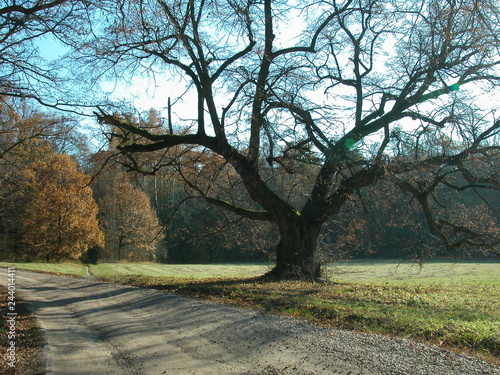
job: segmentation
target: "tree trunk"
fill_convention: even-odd
[[[317,253],[317,242],[321,228],[321,224],[316,223],[312,224],[299,216],[297,220],[288,220],[278,223],[281,238],[276,250],[276,265],[265,277],[276,280],[297,280],[318,281],[322,275],[322,269],[320,260]]]

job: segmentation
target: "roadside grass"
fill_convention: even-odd
[[[7,288],[0,286],[0,351],[0,374],[13,374],[38,375],[46,374],[41,349],[43,345],[43,340],[39,326],[36,318],[27,308],[26,304],[21,300],[16,297],[16,313],[17,311],[15,330],[15,351],[16,359],[15,368],[8,365],[10,361],[7,350],[9,349],[11,339],[8,338],[8,334],[11,333],[6,320],[8,310],[7,297]]]
[[[48,263],[28,262],[24,263],[14,262],[0,262],[0,267],[13,267],[17,268],[31,271],[47,273],[59,275],[67,275],[81,277],[86,277],[86,266],[80,263]]]
[[[328,271],[331,283],[309,283],[292,281],[275,283],[264,282],[258,277],[268,271],[270,266],[259,264],[215,265],[164,265],[148,263],[128,263],[90,265],[91,274],[102,280],[144,286],[210,300],[219,303],[227,303],[317,322],[338,328],[403,337],[453,349],[470,354],[500,365],[500,262],[490,262],[464,261],[460,262],[436,260],[418,264],[387,260],[354,260],[330,265]]]

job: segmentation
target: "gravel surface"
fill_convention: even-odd
[[[337,330],[299,321],[202,301],[153,290],[98,282],[90,278],[80,279],[18,271],[16,288],[19,296],[29,303],[45,331],[48,343],[47,368],[49,374],[155,374],[273,375],[370,374],[437,374],[500,374],[500,367],[492,365],[451,352],[402,339]]]

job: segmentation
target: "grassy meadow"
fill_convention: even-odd
[[[89,265],[91,274],[102,280],[145,286],[211,300],[215,302],[228,303],[321,323],[334,327],[404,337],[466,352],[500,364],[500,262],[454,261],[429,261],[423,264],[385,260],[354,260],[332,264],[327,268],[331,283],[314,284],[294,281],[277,283],[264,283],[257,278],[268,270],[270,265],[256,264],[207,265],[166,265],[146,263],[124,263]],[[18,268],[29,268],[33,270],[82,276],[87,274],[86,266],[77,264],[14,264]],[[13,264],[0,263],[0,267]]]

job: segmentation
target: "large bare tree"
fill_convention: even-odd
[[[494,0],[346,0],[342,1],[200,0],[119,0],[108,3],[95,18],[93,30],[95,38],[86,39],[78,48],[81,61],[89,63],[100,77],[111,73],[121,77],[150,74],[157,80],[176,82],[186,88],[170,109],[170,125],[162,132],[154,131],[127,117],[121,117],[102,107],[95,112],[100,122],[113,129],[118,149],[129,158],[131,167],[142,169],[139,154],[149,153],[163,159],[157,163],[147,163],[153,169],[167,163],[169,151],[180,145],[215,155],[235,172],[248,193],[248,202],[238,199],[223,199],[210,193],[214,190],[191,187],[213,204],[249,218],[275,223],[281,236],[276,249],[276,266],[268,275],[277,278],[315,279],[321,276],[321,263],[318,256],[317,243],[323,224],[340,211],[346,201],[366,187],[382,180],[392,181],[410,194],[421,204],[431,232],[444,240],[448,248],[477,245],[492,248],[498,245],[498,234],[478,232],[449,218],[439,218],[432,211],[435,189],[442,184],[456,190],[498,191],[498,137],[500,121],[494,114],[494,102],[479,103],[477,95],[498,89],[499,43],[500,28],[498,5]],[[290,200],[292,187],[278,188],[272,172],[278,167],[292,174],[307,170],[313,177],[297,179],[308,192],[300,199]],[[478,171],[469,169],[471,158],[490,165]],[[194,119],[190,131],[174,132],[186,124],[182,119]]]

